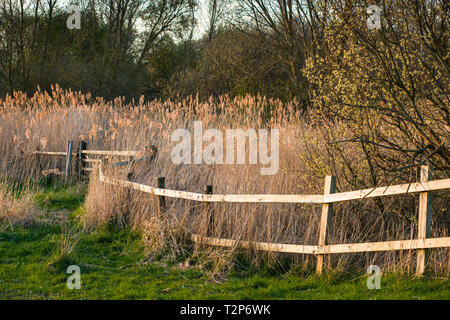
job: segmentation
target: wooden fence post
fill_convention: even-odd
[[[128,187],[127,188],[127,203],[130,204],[132,199],[132,188]],[[128,171],[126,177],[126,181],[131,181],[132,179],[133,173],[132,171]]]
[[[418,231],[418,239],[422,240],[430,237],[431,211],[431,192],[421,192],[419,196],[419,208]],[[424,249],[418,249],[417,252],[417,256],[416,275],[421,276],[425,271],[428,258],[428,250]],[[421,167],[420,181],[424,182],[432,180],[432,173],[429,166],[425,165]]]
[[[132,192],[133,192],[131,187],[127,187],[125,193],[126,191],[126,209],[127,207],[126,213],[124,216],[126,223],[128,223],[130,218],[130,214],[132,205]],[[132,179],[133,173],[132,171],[128,171],[126,175],[126,181],[131,181]]]
[[[38,146],[36,146],[34,150],[35,154],[35,159],[36,166],[35,171],[38,177],[40,177],[42,173],[41,166],[41,156],[39,155],[40,147]]]
[[[165,197],[163,196],[158,196],[158,215],[161,219],[162,218],[162,214],[165,209]],[[165,177],[158,177],[157,180],[157,188],[164,189],[165,189]]]
[[[319,240],[318,245],[319,247],[327,245],[329,233],[331,228],[332,211],[332,203],[328,204],[322,204],[322,210],[320,223],[319,236]],[[331,194],[335,192],[335,176],[326,176],[324,190],[324,195]],[[321,274],[323,270],[324,255],[320,253],[317,257],[316,270],[317,274]]]
[[[147,156],[149,161],[151,162],[156,158],[158,150],[156,146],[152,145],[148,145],[150,146],[145,146],[145,152]]]
[[[206,225],[206,236],[213,235],[215,228],[214,214],[212,208],[211,203],[207,202],[205,202],[204,206],[206,221],[205,219]],[[206,185],[204,190],[204,194],[210,195],[213,194],[213,185]]]
[[[102,166],[103,172],[104,174],[106,171],[106,169],[109,163],[109,159],[107,158],[102,158],[100,164],[101,168]]]
[[[66,164],[65,179],[65,183],[67,184],[69,180],[71,167],[72,152],[73,146],[73,141],[68,141],[67,147]]]
[[[86,160],[86,155],[82,152],[87,149],[87,144],[85,141],[81,141],[79,142],[78,151],[78,165],[79,173],[78,171],[79,178],[84,178],[86,175],[86,171],[84,170],[86,167],[84,160]]]

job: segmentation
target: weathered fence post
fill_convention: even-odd
[[[67,184],[69,180],[71,167],[72,152],[73,146],[73,141],[68,141],[67,147],[66,164],[65,179],[65,183]]]
[[[85,162],[86,158],[86,155],[82,152],[87,149],[87,144],[85,141],[81,141],[79,142],[78,151],[78,175],[80,179],[85,177],[86,175],[86,171],[84,170],[86,167],[84,160]]]
[[[205,201],[204,205],[206,229],[206,236],[213,235],[215,229],[214,212],[213,212],[211,203]],[[213,194],[213,185],[206,185],[204,190],[204,194],[209,195]]]
[[[331,228],[332,211],[333,211],[331,202],[330,204],[322,204],[322,210],[319,231],[319,243],[318,241],[319,250],[323,246],[327,245],[329,233]],[[335,176],[326,176],[324,190],[324,195],[328,195],[335,192]],[[322,253],[317,256],[316,270],[317,274],[321,274],[323,269],[324,257]]]
[[[39,155],[40,147],[38,146],[36,146],[34,150],[36,167],[35,170],[37,176],[40,177],[41,173],[41,156]]]
[[[127,187],[127,204],[130,204],[132,199],[132,189],[131,187]],[[126,181],[127,181],[131,182],[133,174],[133,172],[132,171],[128,171],[126,177]]]
[[[127,208],[126,213],[124,216],[126,223],[128,223],[130,218],[131,211],[132,205],[132,188],[127,186],[125,192],[126,192],[125,196],[126,196],[125,204],[126,208]],[[131,182],[133,174],[133,172],[129,170],[128,169],[126,176],[126,181],[127,181]]]
[[[163,196],[158,196],[158,215],[161,219],[162,218],[162,214],[165,209],[165,197]],[[164,189],[165,189],[165,177],[158,177],[157,180],[157,188]]]
[[[422,240],[430,237],[431,213],[431,192],[421,192],[419,196],[419,208],[418,231],[418,239]],[[424,249],[418,249],[417,252],[417,256],[416,275],[421,276],[425,271],[428,258],[428,250]],[[429,166],[425,165],[421,167],[420,181],[424,182],[432,180],[432,174],[431,170]]]
[[[129,170],[128,169],[126,176],[126,181],[127,181],[131,182],[133,175],[133,171]],[[131,191],[131,188],[129,188],[127,189]]]
[[[156,158],[157,154],[158,151],[156,146],[152,145],[148,145],[150,146],[145,146],[145,150],[146,156],[147,156],[149,161],[151,162]]]
[[[103,171],[104,174],[105,172],[105,171],[109,163],[109,162],[108,158],[102,158],[100,164],[101,167]]]

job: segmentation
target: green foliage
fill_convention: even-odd
[[[84,200],[87,189],[86,185],[75,185],[70,187],[60,186],[55,186],[47,188],[35,194],[34,199],[37,205],[40,209],[55,210],[59,210],[63,209],[74,210],[80,207]]]
[[[254,35],[249,35],[240,31],[231,29],[222,29],[211,40],[203,39],[198,42],[198,56],[194,64],[174,75],[165,90],[165,96],[173,98],[199,94],[201,99],[206,99],[211,95],[216,96],[227,93],[231,96],[245,96],[249,94],[256,95],[260,94],[269,97],[278,97],[284,100],[291,100],[295,95],[296,90],[290,82],[288,74],[283,69],[282,64],[269,53],[263,49],[263,42]]]
[[[195,65],[197,59],[198,51],[195,41],[184,41],[176,43],[171,37],[163,37],[155,46],[147,60],[147,65],[149,81],[146,90],[147,94],[154,96],[160,96],[164,94],[164,91],[170,83],[170,80],[178,73],[190,68]]]
[[[309,57],[304,70],[311,87],[311,98],[313,105],[321,111],[322,116],[332,129],[337,119],[345,121],[350,135],[340,140],[360,144],[371,171],[372,184],[377,184],[377,177],[389,172],[393,177],[400,171],[406,171],[405,177],[414,172],[404,170],[427,163],[439,168],[445,168],[447,175],[450,162],[448,139],[448,129],[450,125],[448,91],[450,83],[448,45],[448,21],[449,8],[444,1],[388,1],[383,7],[381,29],[370,31],[363,16],[371,1],[356,1],[347,6],[338,0],[330,2],[330,8],[335,14],[335,18],[325,25],[324,34],[316,54]],[[347,145],[341,142],[342,149]]]

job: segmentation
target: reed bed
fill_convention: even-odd
[[[296,100],[287,103],[259,96],[233,97],[223,96],[205,101],[192,97],[179,101],[125,101],[124,97],[108,101],[78,92],[66,91],[56,85],[50,93],[38,91],[31,97],[19,92],[0,101],[0,173],[3,179],[30,180],[38,178],[42,171],[63,166],[64,160],[32,155],[33,150],[64,151],[68,140],[83,140],[88,142],[88,149],[111,150],[141,150],[153,144],[158,150],[157,157],[151,162],[136,164],[132,168],[109,170],[108,175],[125,178],[127,169],[133,170],[132,181],[155,186],[157,177],[165,177],[168,189],[202,192],[206,184],[213,185],[214,193],[233,194],[322,194],[325,175],[334,174],[337,178],[337,192],[373,187],[370,170],[359,145],[351,144],[339,149],[330,144],[330,139],[346,139],[351,133],[344,122],[335,122],[332,127],[325,125],[312,113],[306,116],[295,110]],[[165,212],[158,210],[156,197],[100,183],[97,172],[93,172],[90,179],[83,220],[86,230],[107,224],[123,227],[130,226],[141,233],[150,254],[164,254],[174,260],[188,252],[199,261],[213,265],[216,271],[230,270],[243,256],[247,262],[258,265],[284,266],[286,262],[308,272],[312,271],[315,260],[313,256],[291,255],[252,251],[243,252],[237,248],[223,249],[193,246],[188,239],[191,233],[206,234],[206,214],[203,206],[189,201],[167,198]],[[262,176],[259,165],[175,165],[170,156],[175,143],[170,140],[173,130],[183,128],[192,129],[193,121],[201,121],[204,129],[212,128],[224,131],[233,128],[280,129],[279,171],[274,175]],[[214,204],[215,227],[213,236],[232,239],[297,244],[317,244],[321,206],[314,205],[281,204]],[[330,244],[409,239],[416,236],[418,197],[409,195],[340,203],[334,206]],[[385,271],[413,273],[415,264],[415,251],[401,251],[327,256],[326,265],[329,271],[362,270],[371,264],[377,264]],[[434,194],[431,232],[433,237],[449,236],[448,197],[445,191]],[[449,249],[432,249],[430,259],[430,270],[438,276],[448,276],[450,272]],[[378,172],[380,184],[418,180],[413,171],[387,179]]]

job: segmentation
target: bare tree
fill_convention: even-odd
[[[142,66],[146,56],[157,39],[163,34],[167,32],[176,32],[189,26],[192,9],[196,4],[196,0],[159,0],[157,1],[146,1],[144,7],[141,12],[140,17],[144,25],[144,30],[142,33],[141,43],[139,51],[139,56],[137,62],[137,66]]]
[[[295,95],[301,99],[304,109],[307,105],[307,83],[302,73],[302,68],[304,67],[307,56],[318,48],[318,44],[321,38],[323,22],[327,14],[321,13],[325,1],[303,0],[243,0],[241,4],[241,16],[240,20],[241,28],[244,32],[248,32],[253,35],[257,35],[262,41],[263,49],[270,53],[276,61],[279,61],[284,70],[289,77],[295,91]]]
[[[47,16],[47,20],[45,28],[44,41],[42,49],[42,57],[40,63],[39,82],[43,81],[44,71],[47,65],[48,51],[48,47],[51,35],[50,32],[50,28],[52,24],[53,20],[53,16],[57,3],[58,0],[46,0],[46,2],[44,5],[43,14]]]
[[[226,15],[226,11],[229,1],[225,0],[207,0],[207,10],[206,32],[208,40],[211,41],[217,30],[220,24],[224,19]]]
[[[4,76],[9,91],[13,90],[16,83],[27,90],[30,85],[31,68],[35,54],[38,31],[38,20],[40,0],[29,1],[23,0],[5,0],[0,3],[0,39],[1,47],[0,60],[1,72]]]

